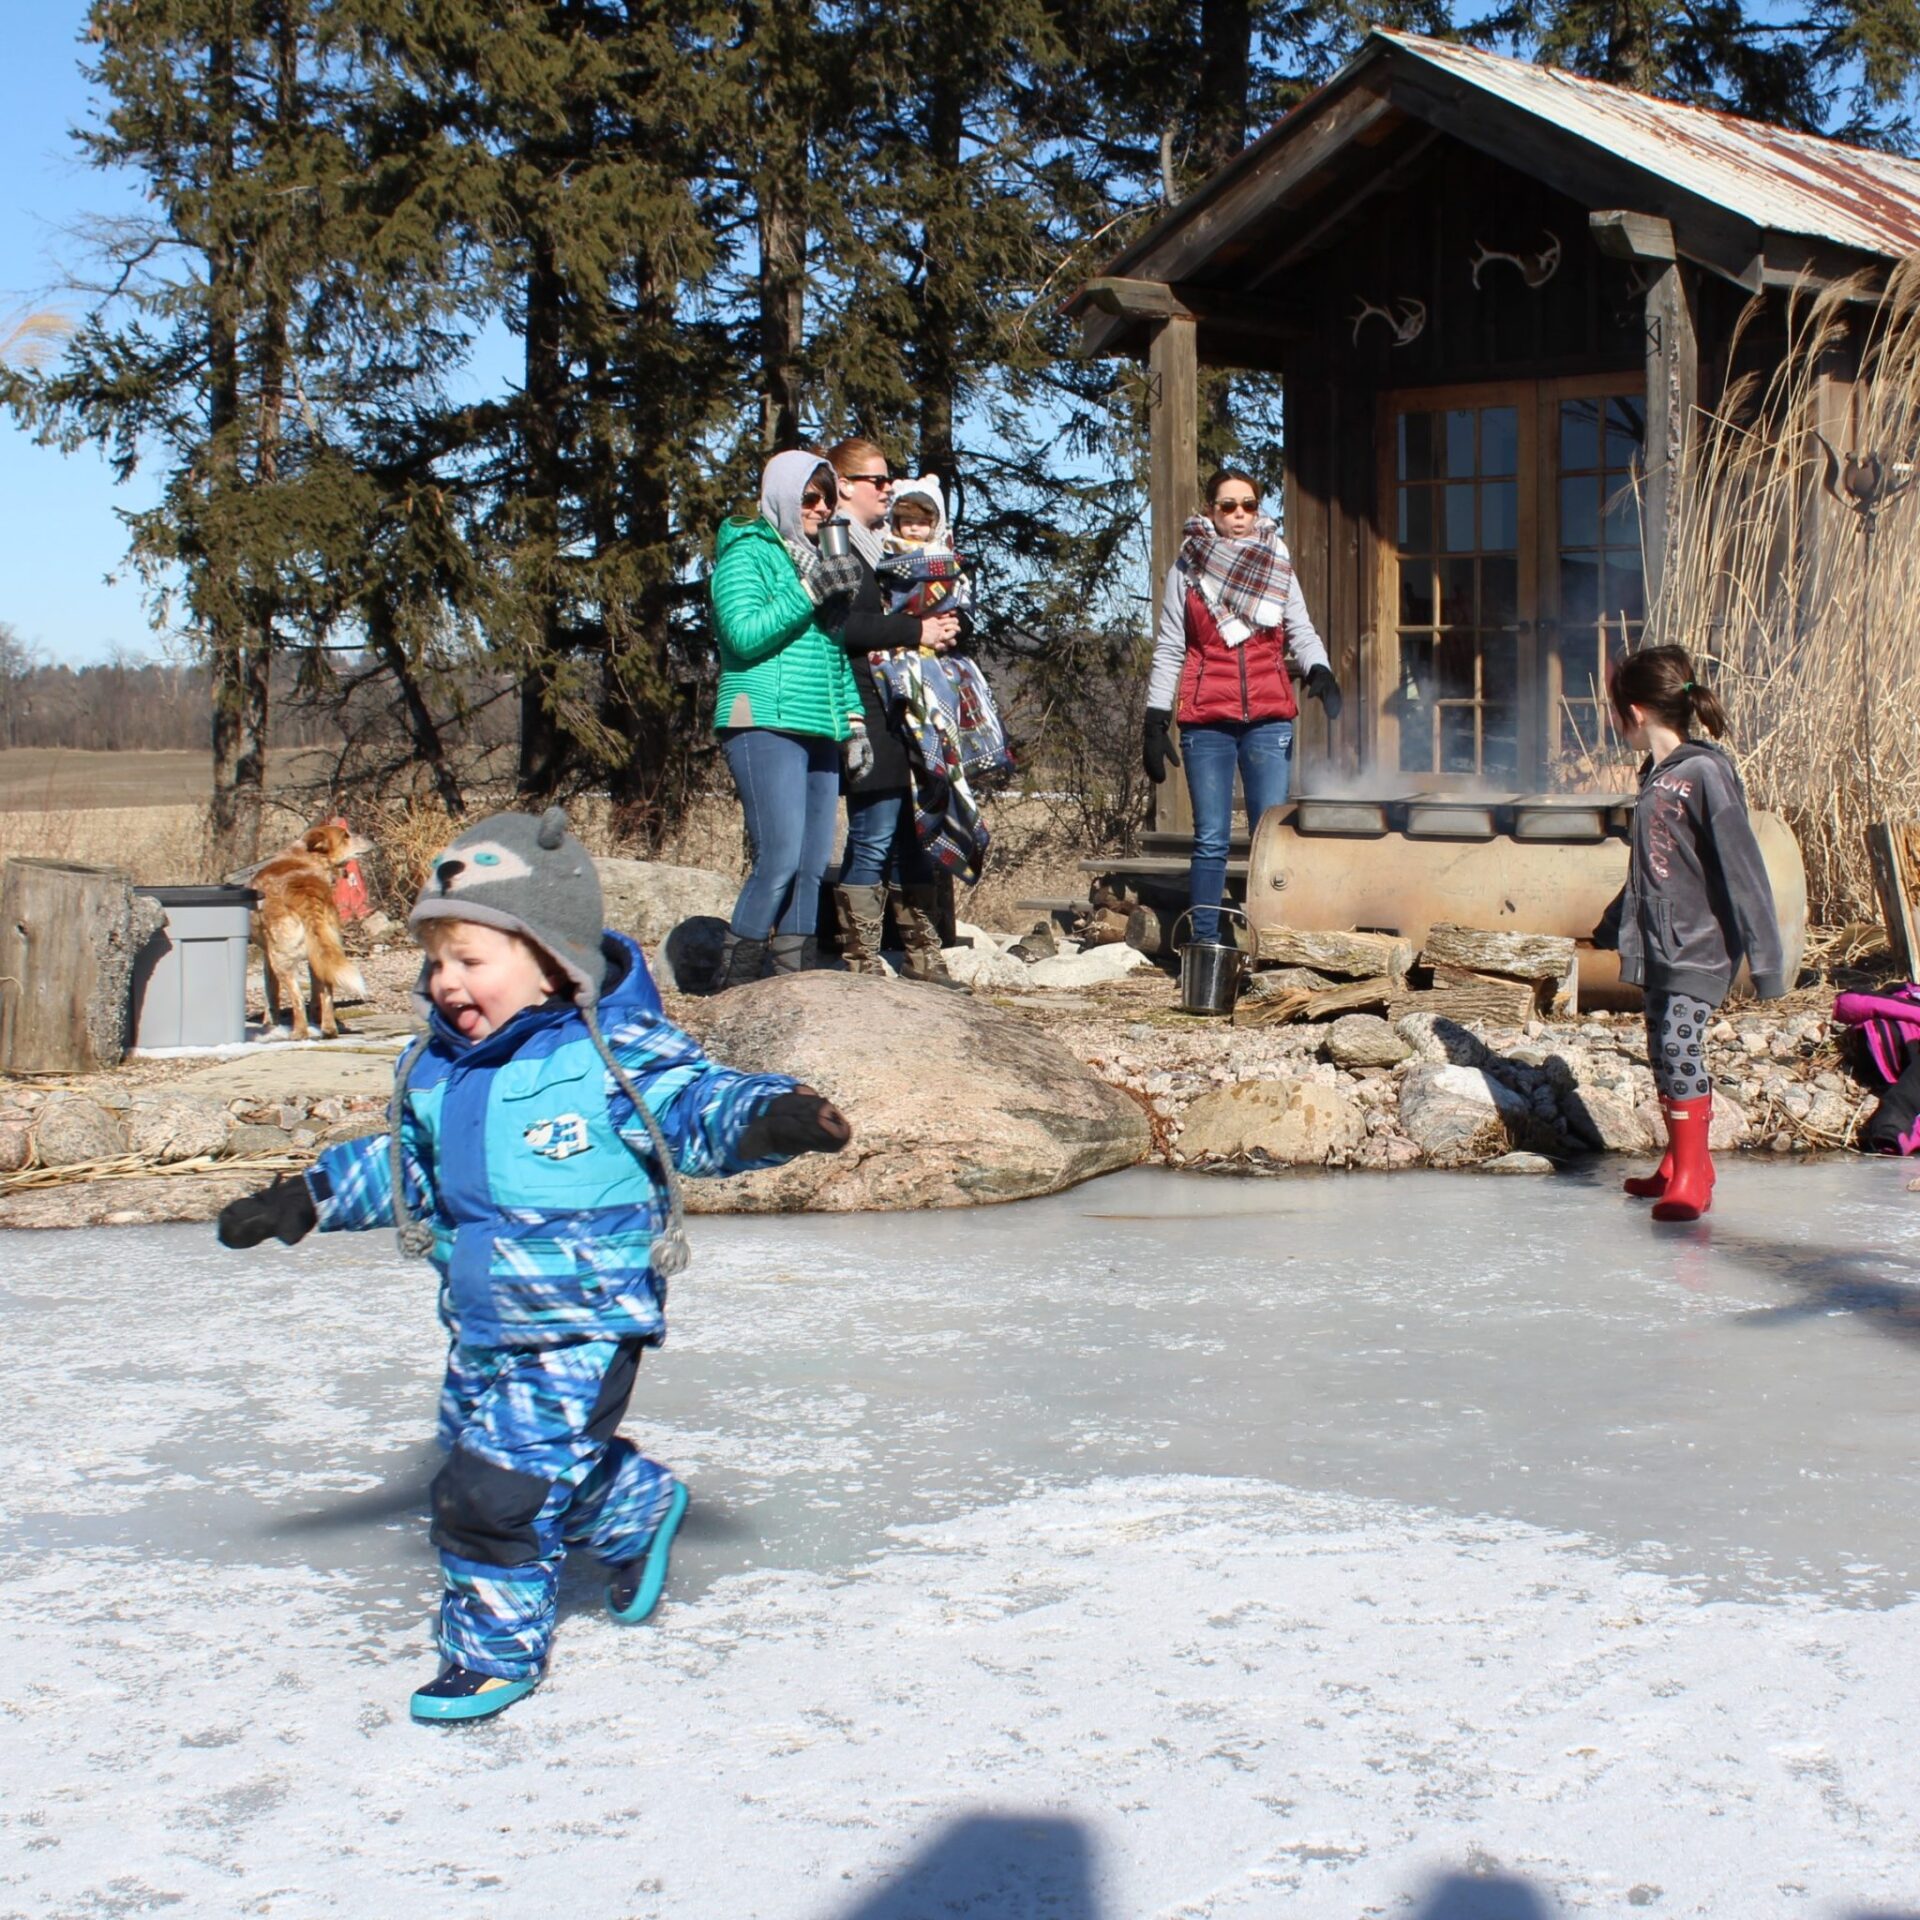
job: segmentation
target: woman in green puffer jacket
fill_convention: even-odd
[[[843,742],[866,743],[849,723],[861,719],[861,700],[844,650],[819,624],[822,613],[851,594],[860,579],[857,559],[823,559],[815,540],[838,502],[834,470],[816,454],[795,450],[774,455],[763,472],[758,516],[728,519],[719,530],[709,588],[721,668],[715,723],[742,804],[753,863],[734,908],[715,980],[716,991],[757,978],[770,956],[775,972],[799,972],[816,923],[822,879],[834,846]]]

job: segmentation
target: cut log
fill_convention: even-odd
[[[1874,824],[1866,830],[1873,880],[1890,946],[1899,974],[1908,981],[1920,978],[1920,823]]]
[[[1107,874],[1094,880],[1090,889],[1090,903],[1096,909],[1113,909],[1126,915],[1141,904],[1138,893],[1119,878]]]
[[[1159,957],[1164,950],[1165,930],[1159,915],[1152,907],[1141,903],[1133,908],[1127,919],[1125,937],[1127,944],[1149,957]]]
[[[1481,975],[1493,975],[1538,982],[1558,982],[1565,978],[1575,959],[1576,945],[1572,938],[1549,935],[1491,931],[1444,922],[1430,928],[1421,953],[1422,965],[1459,967]]]
[[[1535,983],[1502,978],[1465,974],[1426,990],[1404,990],[1394,993],[1387,1014],[1392,1020],[1413,1012],[1428,1013],[1465,1023],[1477,1021],[1499,1026],[1522,1026],[1538,1012]]]
[[[1281,926],[1258,929],[1258,959],[1274,964],[1306,966],[1322,973],[1346,978],[1403,977],[1414,960],[1412,942],[1392,935],[1351,931],[1318,930]]]
[[[1289,1023],[1295,1020],[1320,1021],[1350,1012],[1390,1006],[1398,989],[1396,980],[1381,974],[1370,979],[1348,983],[1321,991],[1293,988],[1241,1002],[1233,1015],[1235,1025],[1260,1026]]]
[[[1081,936],[1082,948],[1090,948],[1120,943],[1127,939],[1130,922],[1128,914],[1112,907],[1103,907],[1095,910],[1089,917]]]
[[[116,870],[24,858],[8,860],[0,877],[0,1069],[19,1075],[77,1073],[117,1066],[127,1050],[133,965],[139,948],[164,920],[164,910],[146,896],[134,896],[128,876]]]

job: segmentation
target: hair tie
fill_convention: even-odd
[[[1683,684],[1681,691],[1686,692],[1693,692],[1696,688],[1696,682],[1690,679]]]

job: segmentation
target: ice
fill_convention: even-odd
[[[1920,1556],[1920,1214],[1897,1162],[1728,1163],[1708,1221],[1660,1230],[1600,1172],[1518,1181],[1420,1173],[1237,1180],[1138,1172],[1016,1208],[907,1216],[699,1219],[666,1350],[647,1359],[627,1430],[689,1477],[695,1498],[657,1625],[621,1630],[602,1615],[590,1568],[570,1575],[551,1679],[495,1724],[457,1731],[409,1725],[405,1694],[430,1671],[424,1495],[439,1352],[430,1275],[375,1234],[227,1255],[199,1228],[9,1235],[0,1245],[0,1321],[13,1362],[0,1416],[10,1654],[0,1666],[0,1913],[768,1917],[1354,1915],[1490,1920],[1582,1913],[1886,1915],[1915,1905]]]

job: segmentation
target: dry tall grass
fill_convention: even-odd
[[[1673,540],[1645,643],[1682,645],[1703,663],[1729,711],[1731,736],[1754,805],[1779,811],[1795,830],[1806,862],[1812,919],[1823,924],[1879,919],[1865,844],[1871,764],[1874,814],[1881,819],[1920,818],[1920,487],[1882,510],[1875,535],[1870,610],[1862,539],[1853,514],[1826,495],[1824,437],[1844,456],[1875,452],[1903,479],[1920,463],[1920,263],[1920,256],[1898,267],[1878,304],[1863,302],[1858,282],[1798,294],[1787,305],[1788,350],[1771,380],[1736,382],[1716,411],[1699,420],[1695,451],[1677,489]],[[1850,359],[1858,341],[1859,371],[1851,389],[1831,375]],[[1742,330],[1762,316],[1756,300]]]

